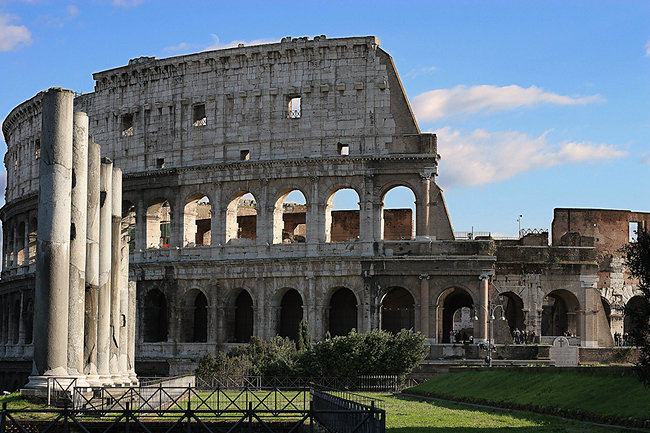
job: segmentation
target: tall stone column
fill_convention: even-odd
[[[73,146],[72,169],[71,216],[70,259],[69,280],[68,339],[68,370],[71,375],[84,376],[84,325],[85,303],[86,240],[87,220],[87,198],[88,142],[88,116],[81,112],[75,112],[73,116]],[[88,386],[85,380],[77,386]]]
[[[430,276],[425,274],[419,276],[420,282],[420,303],[421,307],[420,318],[421,319],[420,330],[425,337],[428,338],[430,337],[430,332],[429,325],[430,321],[429,308],[429,282]]]
[[[41,150],[39,166],[39,189],[37,251],[38,260],[36,266],[33,371],[26,388],[42,388],[48,386],[44,376],[67,376],[68,303],[70,244],[70,228],[72,171],[73,91],[57,88],[51,88],[43,95],[42,104]]]
[[[100,228],[100,169],[101,165],[100,146],[91,139],[88,148],[87,206],[86,243],[86,264],[85,277],[86,281],[85,304],[85,316],[84,327],[85,331],[84,350],[84,358],[87,363],[85,367],[86,379],[91,386],[100,386],[97,368],[97,352],[99,273],[99,250]]]
[[[479,304],[478,311],[475,312],[478,317],[478,335],[472,340],[476,343],[486,343],[488,340],[488,327],[489,305],[488,296],[489,276],[486,272],[479,276],[480,281],[479,292]]]
[[[136,329],[136,304],[137,300],[136,293],[136,282],[132,281],[128,281],[128,309],[127,322],[128,344],[127,350],[128,362],[128,370],[130,381],[132,385],[137,385],[138,381],[135,369],[135,351]],[[127,271],[127,279],[128,277],[128,269]]]
[[[122,185],[122,169],[112,166],[111,205],[111,236],[110,253],[111,257],[110,300],[110,327],[111,331],[110,344],[110,367],[111,375],[114,385],[122,384],[122,374],[119,361],[120,354],[121,308],[121,301],[120,303],[122,281],[121,274],[122,261],[121,256],[121,229]]]
[[[129,321],[128,308],[129,297],[128,274],[129,246],[125,236],[128,232],[128,225],[125,231],[120,230],[120,273],[119,277],[120,281],[120,309],[119,360],[119,370],[122,377],[122,383],[126,385],[131,385],[128,368],[128,339],[129,335],[128,330]]]
[[[102,158],[100,172],[100,232],[99,255],[99,280],[97,334],[97,357],[99,380],[103,385],[111,385],[110,359],[111,335],[110,329],[111,323],[110,317],[111,309],[111,239],[112,183],[113,162],[107,158]]]

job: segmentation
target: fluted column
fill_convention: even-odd
[[[84,358],[86,363],[84,371],[87,376],[87,381],[94,386],[99,386],[97,366],[97,336],[99,273],[99,249],[100,227],[100,168],[101,164],[100,145],[90,138],[88,149],[87,203],[86,256],[86,265],[85,276],[86,282],[85,291],[85,316],[84,327],[85,331],[84,350]]]
[[[34,336],[33,374],[27,387],[40,388],[47,386],[42,376],[67,376],[68,303],[70,244],[70,228],[72,165],[73,91],[57,88],[51,88],[42,96],[41,152],[39,164],[39,190],[37,250],[38,261],[36,267]]]
[[[121,169],[112,166],[111,203],[111,234],[110,253],[111,257],[110,300],[110,326],[111,330],[110,347],[110,365],[111,377],[114,384],[122,384],[122,376],[119,363],[121,320],[120,314],[121,306],[120,298],[122,281],[121,276],[121,216],[122,190],[122,174]]]
[[[489,307],[488,294],[489,276],[486,272],[479,276],[480,281],[479,292],[479,306],[477,309],[476,314],[478,317],[478,335],[472,340],[476,343],[487,343],[488,339],[488,325]]]
[[[76,376],[82,376],[84,372],[84,330],[85,296],[86,242],[87,218],[88,130],[88,116],[81,112],[75,112],[73,116],[73,146],[72,169],[71,214],[70,261],[69,276],[68,339],[67,351],[69,373]],[[78,386],[88,386],[84,379]]]
[[[137,385],[138,381],[135,370],[135,347],[136,311],[136,305],[137,301],[136,294],[136,282],[132,281],[128,281],[128,306],[127,325],[128,341],[127,354],[128,360],[127,364],[128,368],[129,378],[132,385]],[[128,277],[128,267],[126,271]]]
[[[111,334],[110,330],[111,322],[110,318],[111,310],[111,224],[112,198],[112,182],[113,162],[107,158],[102,158],[100,172],[100,232],[99,255],[99,279],[97,335],[97,357],[99,380],[106,385],[112,385],[110,366],[110,342]]]

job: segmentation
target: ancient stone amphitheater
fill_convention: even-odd
[[[549,246],[546,234],[533,234],[518,240],[496,242],[490,238],[455,239],[441,189],[436,183],[439,158],[436,135],[420,132],[390,56],[382,50],[376,37],[320,38],[286,38],[278,43],[205,52],[164,59],[145,57],[132,60],[125,66],[93,74],[95,91],[75,97],[75,110],[88,113],[90,133],[101,146],[101,152],[123,170],[123,230],[130,240],[130,279],[137,286],[136,366],[140,373],[174,374],[188,370],[201,355],[256,337],[295,336],[299,321],[306,320],[315,339],[356,330],[413,328],[424,333],[432,344],[448,343],[459,309],[474,308],[465,330],[478,343],[488,338],[488,308],[501,301],[511,328],[535,330],[538,336],[572,333],[581,346],[611,345],[611,334],[596,286],[598,269],[594,248],[570,244]],[[4,121],[3,132],[8,146],[6,203],[0,212],[4,232],[0,300],[0,371],[22,383],[31,369],[34,271],[36,245],[41,99],[41,93],[16,107]],[[412,195],[415,210],[385,208],[384,201],[395,187]],[[336,209],[337,193],[354,197],[352,209]]]

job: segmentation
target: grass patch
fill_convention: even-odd
[[[387,433],[436,433],[440,432],[465,433],[495,433],[499,432],[536,433],[602,433],[611,431],[580,423],[567,422],[551,417],[529,413],[508,413],[501,411],[496,411],[470,408],[452,404],[420,400],[414,397],[386,394],[367,394],[383,400],[386,413]]]
[[[444,374],[408,390],[413,392],[462,399],[479,399],[495,402],[566,409],[576,412],[585,412],[603,417],[632,418],[643,420],[650,418],[650,392],[635,377],[622,375],[603,375],[594,370],[594,374],[550,369],[546,371],[522,369],[512,370],[491,370],[469,369],[463,371]]]

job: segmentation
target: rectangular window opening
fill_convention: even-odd
[[[193,106],[193,126],[198,127],[202,126],[206,126],[207,120],[205,109],[205,104],[199,104]]]
[[[35,144],[35,158],[38,159],[40,158],[40,139],[36,139]]]
[[[248,150],[241,150],[240,153],[240,160],[245,161],[250,160],[250,151]]]
[[[133,114],[126,114],[122,116],[122,129],[121,133],[122,137],[133,136],[134,134]]]
[[[165,163],[164,158],[158,158],[157,161],[157,168],[163,168],[165,167]]]
[[[629,222],[629,242],[637,242],[638,236],[638,231],[639,223],[637,222]]]
[[[338,144],[337,142],[339,156],[340,155],[343,156],[345,156],[349,155],[349,144],[345,144],[339,142]]]
[[[301,97],[299,96],[297,97],[293,97],[289,100],[288,107],[288,118],[295,119],[297,119],[301,117]]]

